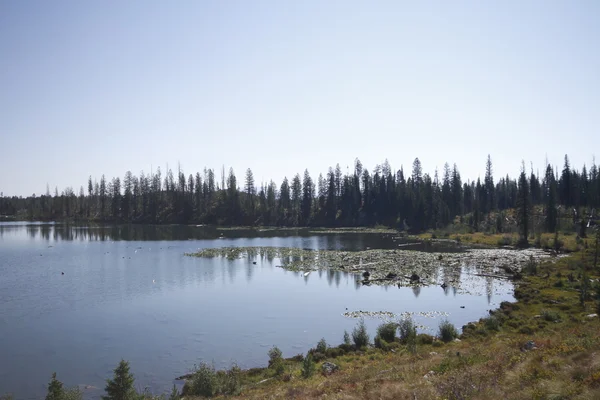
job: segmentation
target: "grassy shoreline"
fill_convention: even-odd
[[[277,398],[312,398],[355,399],[362,398],[385,399],[405,398],[432,399],[440,398],[457,399],[462,398],[495,399],[499,397],[537,399],[551,398],[600,399],[600,322],[597,316],[600,292],[600,272],[593,268],[594,253],[592,241],[581,240],[572,235],[560,235],[561,251],[569,251],[570,255],[551,262],[542,262],[516,282],[514,303],[504,303],[487,318],[465,325],[459,341],[447,343],[438,340],[418,339],[415,353],[399,342],[390,343],[385,349],[370,347],[356,350],[346,345],[331,348],[317,356],[316,373],[307,379],[302,377],[303,357],[298,356],[286,359],[280,371],[268,367],[237,371],[239,397],[252,399]],[[464,243],[497,247],[506,235],[462,234],[448,236]],[[322,362],[332,362],[339,366],[339,370],[330,375],[320,373]],[[418,235],[422,239],[432,239],[435,234]],[[197,398],[186,394],[185,398]]]

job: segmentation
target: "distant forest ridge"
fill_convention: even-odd
[[[492,160],[488,155],[483,181],[463,182],[457,166],[445,164],[440,175],[437,170],[433,176],[423,172],[420,160],[416,157],[409,175],[402,169],[393,172],[387,160],[369,172],[356,158],[353,171],[343,174],[339,165],[314,179],[307,170],[278,185],[272,181],[257,187],[251,169],[247,169],[241,187],[232,168],[217,182],[212,168],[186,176],[183,170],[167,170],[164,177],[160,168],[154,173],[136,176],[129,171],[122,177],[108,179],[103,175],[99,181],[90,177],[87,183],[87,192],[82,185],[77,194],[70,186],[59,193],[57,188],[52,195],[47,187],[46,195],[26,197],[0,197],[0,214],[5,218],[37,220],[68,220],[110,222],[208,224],[258,226],[370,226],[378,224],[414,231],[445,227],[458,216],[469,216],[465,222],[478,230],[483,217],[491,212],[517,208],[527,211],[529,217],[534,206],[542,205],[544,225],[547,231],[555,231],[560,205],[576,213],[583,207],[592,209],[600,207],[600,176],[595,161],[589,169],[584,165],[581,171],[573,169],[566,154],[562,171],[555,171],[549,164],[541,176],[522,166],[520,176],[494,178]]]

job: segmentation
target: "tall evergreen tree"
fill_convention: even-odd
[[[546,200],[545,209],[545,227],[548,232],[555,233],[557,226],[557,221],[558,213],[556,208],[557,204],[556,200],[556,182],[551,165],[547,165],[545,178],[544,181],[545,190],[546,190],[545,196]]]
[[[525,174],[525,167],[523,165],[518,184],[517,207],[517,222],[519,229],[521,244],[527,244],[530,225],[530,219],[531,215],[530,208],[530,196],[528,180]]]
[[[565,155],[564,160],[564,165],[562,173],[559,184],[560,194],[560,202],[568,207],[572,206],[571,181],[571,170],[568,157],[569,156]]]
[[[102,400],[137,400],[139,397],[134,388],[134,376],[130,371],[130,367],[128,362],[122,359],[119,364],[115,369],[113,379],[109,379],[105,388],[106,396],[102,396]]]
[[[485,211],[489,212],[495,209],[495,188],[493,178],[492,162],[489,153],[486,163],[486,169],[484,181],[485,191]]]
[[[45,400],[64,400],[64,393],[63,385],[56,377],[56,372],[52,373],[52,378],[48,386],[47,394]]]
[[[302,200],[301,213],[302,223],[305,225],[310,225],[311,221],[312,206],[314,197],[314,186],[308,170],[304,170],[304,176],[302,186]]]

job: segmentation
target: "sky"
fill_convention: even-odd
[[[161,1],[151,0],[63,1],[0,0],[0,191],[7,195],[45,194],[46,188],[85,187],[88,178],[123,176],[129,170],[136,173],[181,166],[186,175],[214,167],[219,181],[221,168],[233,168],[241,186],[246,169],[251,167],[257,184],[273,179],[277,183],[307,169],[314,179],[338,162],[345,173],[357,157],[369,171],[387,158],[393,169],[410,171],[415,156],[421,160],[424,172],[442,171],[444,163],[456,163],[464,181],[484,176],[487,154],[491,155],[495,177],[519,174],[522,162],[543,174],[546,159],[561,170],[565,153],[575,168],[590,165],[600,146],[600,2],[593,0],[565,1],[387,1],[319,0]]]

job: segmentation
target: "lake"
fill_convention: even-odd
[[[95,399],[102,395],[105,382],[121,358],[129,360],[139,389],[149,388],[154,394],[169,391],[176,377],[186,373],[201,361],[212,363],[218,368],[229,367],[234,361],[243,368],[267,365],[269,348],[276,344],[286,357],[304,353],[323,337],[332,345],[341,344],[344,330],[351,332],[358,320],[342,316],[345,311],[388,311],[393,313],[416,312],[414,318],[424,332],[434,333],[441,318],[447,318],[458,327],[484,316],[502,301],[512,301],[512,286],[508,281],[469,275],[469,282],[475,290],[471,293],[435,286],[418,288],[389,286],[362,286],[359,275],[323,269],[306,275],[279,268],[277,259],[257,258],[228,259],[186,257],[184,253],[225,246],[266,246],[345,250],[388,249],[397,247],[401,241],[392,234],[312,232],[308,230],[219,230],[210,227],[178,226],[75,226],[42,223],[0,222],[0,394],[13,393],[16,399],[42,399],[53,371],[65,385],[84,388],[86,398]],[[366,322],[372,339],[380,319],[367,317]],[[431,317],[417,312],[439,312]],[[451,248],[436,248],[437,251],[457,251]]]

